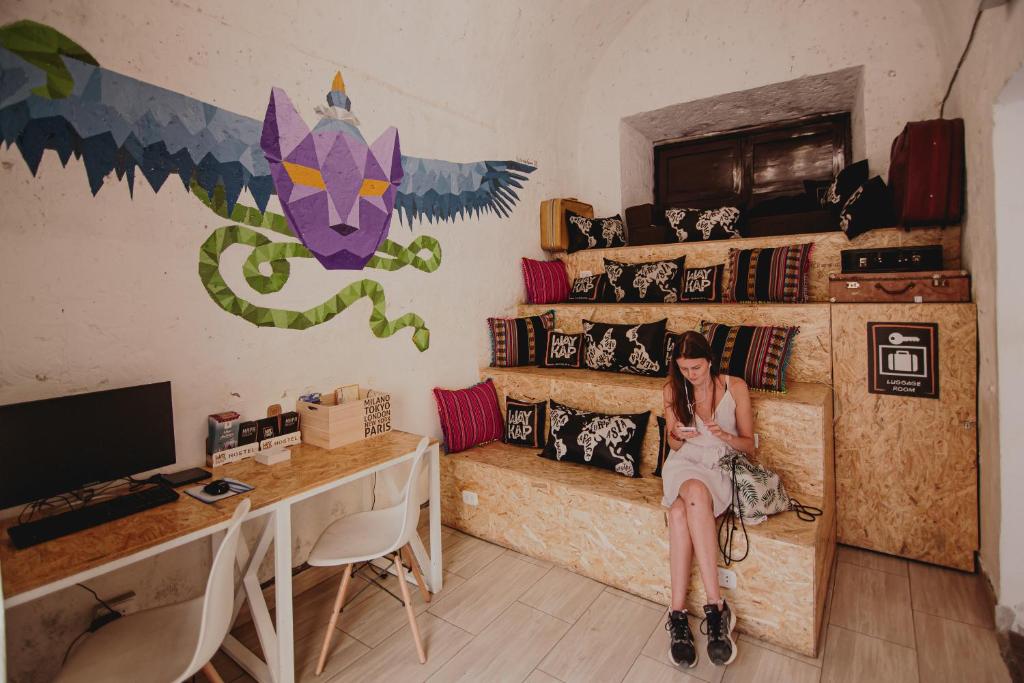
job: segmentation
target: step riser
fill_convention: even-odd
[[[801,331],[795,338],[787,375],[787,382],[831,383],[832,371],[832,358],[830,324],[830,308],[828,304],[801,305],[766,305],[732,304],[728,305],[670,304],[631,305],[627,304],[558,304],[554,305],[519,305],[519,316],[536,315],[554,309],[556,328],[573,333],[582,331],[582,320],[616,323],[643,323],[668,318],[667,329],[677,332],[698,329],[702,319],[731,325],[780,326],[799,326]]]
[[[441,460],[443,522],[472,535],[550,562],[666,606],[670,599],[667,523],[664,511],[590,493],[456,457]],[[828,579],[828,564],[834,552],[834,525],[830,517],[822,526],[815,546],[794,544],[752,535],[749,557],[730,567],[737,575],[737,589],[722,592],[737,611],[741,631],[811,657],[815,655],[825,596],[820,584]],[[688,608],[698,615],[706,598],[696,568],[691,579]],[[470,490],[478,494],[479,506],[469,506],[462,502],[461,491]]]
[[[809,294],[811,302],[829,302],[828,274],[841,272],[841,250],[938,244],[943,246],[944,266],[948,269],[959,269],[961,265],[960,228],[955,226],[948,228],[925,228],[908,231],[898,228],[876,230],[863,234],[851,242],[842,232],[712,241],[696,243],[631,247],[579,251],[572,254],[557,254],[566,263],[570,278],[574,278],[582,271],[588,270],[595,273],[604,271],[604,258],[630,263],[676,258],[685,254],[687,267],[699,267],[726,263],[730,248],[742,249],[783,246],[791,244],[816,243],[812,253]]]
[[[834,492],[831,400],[820,406],[795,403],[769,394],[751,392],[755,430],[760,440],[756,460],[778,473],[791,496],[798,498],[803,495],[831,500]],[[519,399],[534,401],[549,399],[571,406],[593,411],[616,414],[652,411],[653,415],[663,415],[663,400],[660,389],[654,389],[601,385],[559,377],[550,378],[521,374],[496,368],[486,368],[481,371],[481,379],[493,378],[503,414],[506,395]],[[641,473],[648,477],[656,465],[659,441],[656,421],[652,415],[643,445]]]

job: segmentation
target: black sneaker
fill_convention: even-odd
[[[727,603],[724,599],[721,611],[716,604],[704,605],[706,632],[708,638],[707,651],[709,659],[716,665],[721,666],[728,665],[734,661],[738,652],[738,648],[731,635],[736,623],[736,617]]]
[[[670,660],[675,666],[691,668],[697,664],[697,653],[689,625],[687,611],[670,611],[665,627],[670,633]]]

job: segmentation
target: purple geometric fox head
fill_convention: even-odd
[[[311,131],[283,90],[273,88],[262,131],[261,146],[269,165],[276,190],[291,228],[326,269],[362,269],[388,234],[396,193],[403,176],[397,128],[389,128],[369,147],[358,129],[347,121],[326,117]]]

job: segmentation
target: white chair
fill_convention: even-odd
[[[418,444],[401,502],[389,508],[361,512],[347,516],[331,524],[320,536],[310,554],[308,564],[314,566],[345,566],[315,674],[320,675],[324,669],[332,639],[351,579],[354,565],[383,557],[393,553],[403,600],[421,664],[427,661],[415,618],[403,563],[403,555],[408,561],[425,601],[430,602],[430,595],[424,583],[420,569],[409,544],[417,529],[419,507],[416,494],[417,484],[424,465],[429,439],[425,436]]]
[[[186,602],[142,611],[116,620],[99,630],[77,647],[56,679],[56,683],[94,683],[100,681],[154,681],[179,683],[202,670],[212,683],[224,683],[210,662],[229,631],[234,615],[235,578],[234,574],[236,553],[242,521],[250,509],[250,499],[245,499],[238,506],[213,561],[204,595]]]

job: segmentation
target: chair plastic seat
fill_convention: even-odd
[[[120,681],[179,681],[186,672],[197,646],[202,618],[203,596],[186,602],[139,612],[114,621],[87,637],[72,652],[67,663],[56,679],[54,683],[88,683]]]
[[[333,566],[350,564],[375,559],[395,550],[405,542],[397,543],[407,505],[403,503],[392,507],[356,513],[345,517],[331,524],[320,536],[311,552],[307,561],[310,566]]]

